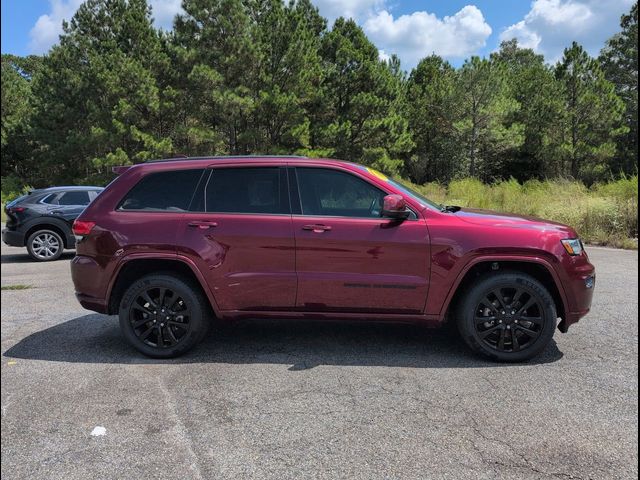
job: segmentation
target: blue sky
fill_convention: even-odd
[[[619,29],[619,17],[630,9],[634,0],[485,0],[469,1],[449,0],[312,0],[319,8],[321,13],[331,20],[341,16],[353,17],[363,28],[369,37],[379,47],[381,58],[394,53],[399,55],[405,68],[411,68],[421,58],[432,53],[439,54],[457,65],[471,55],[487,55],[497,48],[501,39],[518,38],[521,44],[542,53],[549,62],[555,62],[561,57],[563,48],[575,40],[584,45],[592,55],[597,55],[605,40]],[[1,0],[1,52],[21,55],[45,53],[56,41],[61,30],[61,21],[72,16],[82,0]],[[180,9],[180,0],[150,0],[157,26],[171,28],[172,18]]]

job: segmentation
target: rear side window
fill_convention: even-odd
[[[90,202],[88,191],[68,191],[59,196],[56,203],[60,205],[64,205],[69,206],[76,205],[85,206],[89,204]]]
[[[129,192],[120,203],[118,209],[122,210],[163,211],[187,211],[195,190],[204,170],[199,168],[192,170],[183,170],[152,173],[142,178]]]
[[[285,214],[289,213],[289,205],[286,178],[286,170],[278,167],[260,167],[248,168],[222,168],[213,170],[205,189],[205,208],[207,212],[230,213]]]

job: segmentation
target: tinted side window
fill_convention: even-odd
[[[50,194],[43,197],[40,201],[41,203],[50,204],[58,204],[58,195],[54,194]]]
[[[286,187],[286,170],[275,167],[249,167],[245,168],[222,168],[213,170],[205,190],[206,212],[284,214],[289,213],[288,194]]]
[[[121,202],[118,208],[124,210],[167,211],[186,211],[188,208],[199,180],[204,170],[198,169],[196,170],[182,170],[152,173],[142,178],[129,192]]]
[[[89,195],[87,191],[70,191],[62,194],[58,199],[58,205],[65,205],[69,206],[74,205],[88,205],[90,202]]]
[[[382,202],[385,192],[363,180],[351,174],[331,169],[315,168],[297,168],[297,174],[303,215],[362,217],[380,217],[381,213]]]

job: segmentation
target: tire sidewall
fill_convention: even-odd
[[[179,278],[167,275],[149,275],[133,283],[126,291],[121,300],[119,310],[119,321],[121,330],[126,340],[136,349],[147,356],[155,358],[169,358],[181,355],[195,346],[203,337],[207,327],[205,315],[206,310],[201,299],[193,286]],[[168,287],[181,296],[187,303],[191,309],[190,328],[185,337],[176,346],[159,349],[146,344],[137,337],[130,322],[130,307],[139,294],[144,290],[156,287]]]
[[[64,242],[61,235],[57,232],[53,230],[45,229],[34,231],[28,238],[26,244],[28,253],[31,258],[36,261],[41,262],[53,261],[59,259],[62,254],[64,250]],[[60,247],[56,254],[51,257],[47,258],[41,258],[36,255],[33,249],[32,243],[36,237],[43,234],[49,234],[55,236],[59,243]]]
[[[457,316],[458,329],[465,342],[475,351],[494,360],[505,362],[518,362],[525,361],[539,354],[550,342],[555,332],[557,321],[557,312],[553,298],[542,284],[532,277],[525,274],[503,272],[496,274],[488,275],[471,288],[465,298],[461,303]],[[499,352],[486,345],[479,337],[475,327],[475,310],[481,299],[491,290],[499,287],[520,287],[537,296],[541,301],[544,318],[544,324],[540,335],[530,347],[518,352]]]

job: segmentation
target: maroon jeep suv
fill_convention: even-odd
[[[246,318],[351,319],[416,322],[431,327],[454,321],[464,341],[475,351],[500,361],[523,361],[537,354],[550,342],[557,326],[563,333],[589,311],[595,282],[594,270],[575,231],[568,226],[521,216],[438,205],[394,180],[370,168],[342,161],[291,157],[220,157],[163,160],[113,169],[119,176],[87,207],[74,224],[77,254],[71,266],[77,297],[84,307],[105,314],[118,314],[124,337],[144,355],[165,358],[183,354],[203,338],[213,317],[222,320]]]

